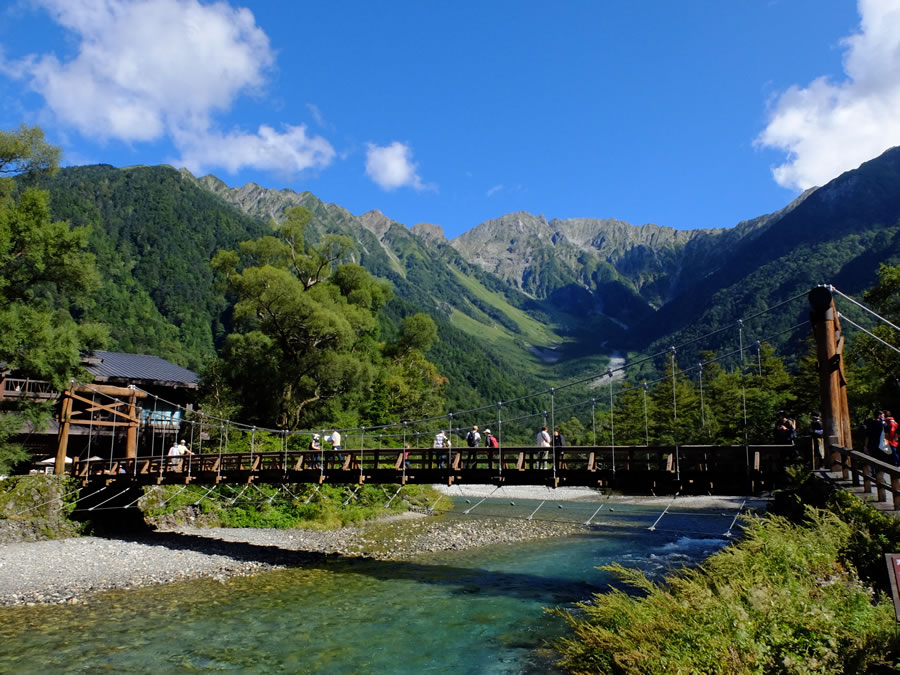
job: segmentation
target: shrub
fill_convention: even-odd
[[[853,528],[832,513],[811,509],[806,512],[806,525],[798,526],[779,516],[748,518],[745,539],[710,557],[701,568],[679,571],[662,584],[653,583],[640,572],[615,565],[605,567],[641,595],[637,596],[618,590],[595,595],[592,603],[580,603],[574,612],[558,610],[574,630],[575,637],[559,639],[554,644],[563,657],[560,665],[574,672],[640,673],[861,672],[886,665],[898,647],[892,602],[883,594],[874,599],[872,591],[860,583],[853,569],[842,564],[842,553],[853,537]]]

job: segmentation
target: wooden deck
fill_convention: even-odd
[[[472,484],[570,486],[609,488],[631,493],[743,494],[775,488],[786,462],[796,459],[797,448],[790,446],[623,446],[566,447],[554,458],[552,450],[533,447],[509,447],[497,450],[463,448],[449,451],[429,448],[410,449],[406,458],[399,449],[374,449],[315,452],[223,453],[196,454],[178,458],[155,455],[150,457],[78,460],[66,466],[67,473],[78,477],[84,482],[112,482],[142,485],[171,484],[324,483],[347,484]]]

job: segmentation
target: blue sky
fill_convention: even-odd
[[[654,1],[490,2],[199,2],[192,0],[15,0],[0,10],[0,129],[38,123],[64,151],[66,163],[170,164],[217,175],[232,187],[252,181],[268,187],[307,190],[358,215],[373,208],[405,224],[439,223],[450,238],[488,219],[521,210],[547,216],[611,218],[683,228],[727,226],[783,207],[804,187],[821,183],[900,143],[900,0],[821,1],[813,0]]]

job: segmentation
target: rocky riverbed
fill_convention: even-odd
[[[435,517],[411,512],[358,526],[329,531],[296,529],[290,530],[174,527],[128,536],[85,537],[0,544],[0,606],[47,603],[55,604],[88,602],[92,593],[106,590],[134,588],[202,577],[224,580],[230,577],[252,575],[265,570],[319,564],[330,559],[366,557],[388,560],[410,559],[427,552],[455,550],[568,535],[588,531],[581,523],[515,519],[447,516]],[[682,507],[736,509],[741,502],[732,498],[700,498],[678,499]],[[591,492],[554,490],[555,500],[580,500],[598,496]],[[472,486],[454,496],[477,498],[491,494],[492,486]],[[541,488],[517,488],[523,492],[514,494],[501,495],[523,499],[545,499]],[[644,499],[642,503],[668,503],[672,498]],[[613,501],[634,501],[614,497]],[[746,504],[760,509],[760,503]]]
[[[222,581],[229,577],[250,575],[266,570],[322,563],[324,557],[369,557],[381,559],[407,559],[424,552],[464,549],[498,543],[508,543],[569,534],[582,529],[580,525],[531,521],[463,520],[443,520],[410,513],[407,518],[378,521],[361,526],[331,531],[209,528],[183,528],[124,537],[85,537],[0,545],[0,606],[46,603],[55,604],[88,602],[92,593],[105,590],[134,588],[207,576]]]

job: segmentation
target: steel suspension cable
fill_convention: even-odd
[[[900,331],[900,328],[890,321],[851,297],[832,286],[829,286],[830,290],[835,293],[846,299],[855,305],[869,313],[885,324],[891,327],[897,331]]]
[[[838,312],[839,318],[846,321],[859,330],[863,332],[895,352],[900,354],[900,349],[890,344],[881,338],[861,326],[850,319],[845,315]]]
[[[676,383],[676,351],[673,346],[671,349],[672,367],[672,381],[673,403],[673,438],[675,449],[675,458],[676,480],[680,481],[680,457],[678,441],[677,426],[677,406]]]
[[[608,370],[607,374],[609,379],[609,390],[610,412],[610,432],[612,455],[613,473],[615,473],[615,460],[616,454],[614,420],[614,409],[613,386],[613,375],[611,370]]]
[[[551,410],[551,440],[552,462],[554,484],[557,478],[556,468],[557,462],[557,437],[555,434],[555,391],[552,386],[550,390]]]
[[[744,352],[743,345],[743,323],[740,319],[738,322],[740,353],[741,381],[741,386],[743,413],[743,430],[745,450],[746,471],[749,480],[750,468],[749,450],[747,424],[748,419],[747,414],[745,378]]]

